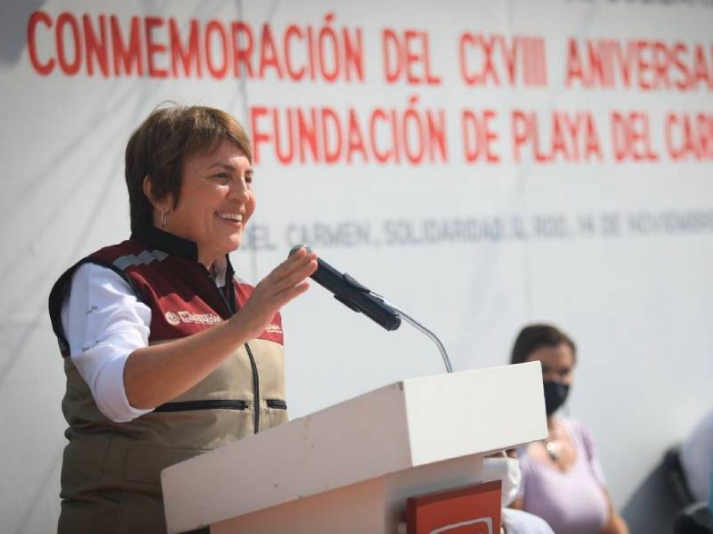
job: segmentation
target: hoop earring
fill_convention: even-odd
[[[166,213],[165,211],[161,211],[161,216],[160,223],[162,228],[165,228],[166,222]]]

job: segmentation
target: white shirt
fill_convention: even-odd
[[[61,321],[69,346],[71,359],[90,389],[98,408],[106,417],[116,422],[127,422],[151,411],[137,409],[131,406],[126,396],[123,378],[124,368],[129,355],[136,349],[148,346],[149,327],[151,320],[151,309],[139,301],[128,283],[111,269],[88,263],[77,268],[72,278],[71,289],[62,306]]]
[[[151,320],[151,309],[138,300],[133,290],[122,277],[110,269],[87,262],[79,267],[73,275],[70,290],[62,305],[61,321],[70,350],[70,356],[79,373],[88,385],[99,410],[113,422],[127,422],[151,411],[134,408],[128,401],[124,384],[124,368],[129,355],[137,349],[148,346]],[[225,285],[226,265],[216,261],[216,281],[219,288]]]

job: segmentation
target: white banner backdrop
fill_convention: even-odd
[[[569,411],[593,428],[616,505],[624,506],[659,461],[666,447],[680,440],[711,404],[713,286],[713,2],[583,0],[408,2],[219,2],[32,2],[13,0],[0,6],[0,156],[4,194],[0,198],[0,318],[1,516],[2,532],[50,532],[56,522],[64,422],[59,408],[65,379],[45,308],[50,285],[65,268],[87,253],[128,236],[128,206],[123,179],[123,151],[130,132],[162,101],[212,105],[233,113],[253,132],[258,206],[246,244],[234,257],[240,276],[256,283],[298,243],[311,243],[330,264],[349,273],[433,329],[442,339],[457,370],[505,364],[516,332],[528,321],[554,322],[573,335],[581,350]],[[424,336],[406,326],[391,334],[345,308],[317,286],[283,310],[288,359],[288,401],[294,418],[395,380],[444,372],[437,350]]]

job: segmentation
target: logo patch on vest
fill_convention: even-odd
[[[165,313],[165,318],[167,322],[171,325],[175,326],[179,324],[181,321],[180,322],[180,318],[176,313],[169,311]]]
[[[265,330],[265,332],[269,334],[283,334],[283,331],[280,325],[273,323],[272,322]]]
[[[207,313],[209,314],[196,314],[183,310],[177,312],[167,311],[164,316],[167,322],[171,325],[176,326],[182,322],[185,323],[194,323],[208,325],[214,325],[224,321],[221,317],[215,314]]]

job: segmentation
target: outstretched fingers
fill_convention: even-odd
[[[274,270],[264,281],[273,284],[274,294],[283,302],[279,305],[283,305],[293,298],[304,292],[308,287],[307,278],[317,270],[317,255],[313,252],[308,252],[303,249],[299,249],[301,250],[294,254]]]
[[[307,289],[308,285],[306,279],[317,269],[317,257],[315,253],[300,249],[277,267],[258,284],[253,294],[256,300],[264,301],[268,306],[279,308]]]
[[[317,267],[317,255],[313,252],[307,252],[303,247],[275,268],[264,280],[269,283],[273,283],[285,287],[293,286],[301,282],[315,271]]]
[[[286,269],[284,275],[284,282],[289,285],[294,285],[303,281],[309,276],[314,273],[318,265],[317,260],[317,256],[314,252],[304,253],[304,256],[300,256],[286,260],[287,265],[285,265]]]

